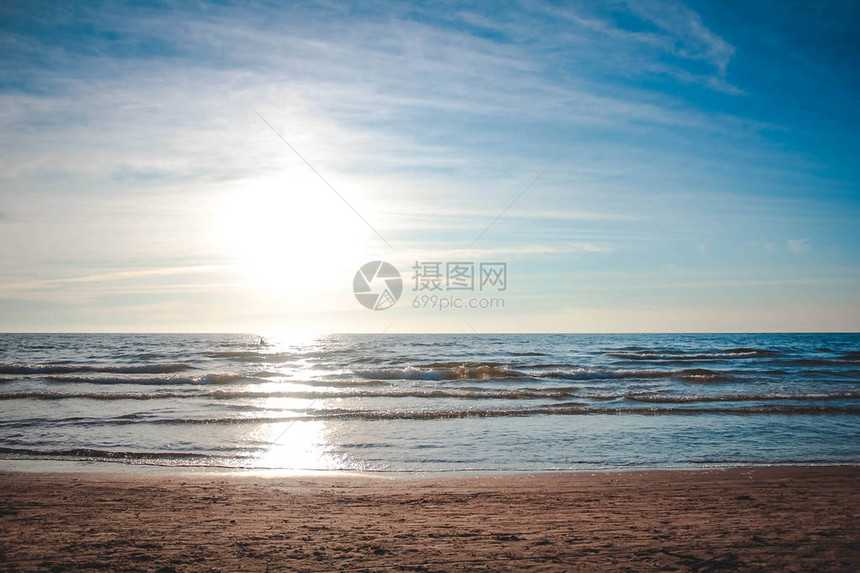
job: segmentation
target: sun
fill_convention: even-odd
[[[345,268],[350,267],[359,256],[361,229],[351,211],[317,181],[292,178],[288,181],[253,182],[221,195],[215,210],[215,234],[221,250],[238,265],[255,289],[291,293],[312,291],[341,278]]]

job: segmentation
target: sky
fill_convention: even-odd
[[[0,332],[673,332],[856,331],[860,328],[860,208],[858,29],[860,2],[610,0],[599,2],[72,2],[4,1],[0,12]],[[506,289],[416,291],[415,264],[505,263]],[[403,292],[397,304],[385,310],[367,310],[353,295],[355,272],[368,261],[388,261],[402,274]],[[442,308],[439,301],[497,299],[493,308]],[[375,277],[370,286],[378,293],[387,283]]]

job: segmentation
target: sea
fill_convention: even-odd
[[[860,464],[860,334],[515,334],[329,335],[302,339],[240,334],[0,334],[0,470],[69,468],[117,471],[151,468],[242,471],[428,473],[443,472],[598,471],[711,468],[752,465]]]

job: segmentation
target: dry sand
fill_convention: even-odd
[[[860,571],[859,467],[791,467],[711,471],[514,475],[435,478],[321,477],[270,478],[214,475],[22,474],[0,476],[0,568],[7,570],[242,571],[289,570],[507,570]]]

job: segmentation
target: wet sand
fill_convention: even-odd
[[[784,467],[720,470],[585,474],[580,473],[417,478],[367,476],[259,477],[215,475],[79,474],[0,474],[0,568],[6,570],[245,571],[300,570],[409,570],[414,571],[533,570],[830,571],[860,570],[860,467]]]

